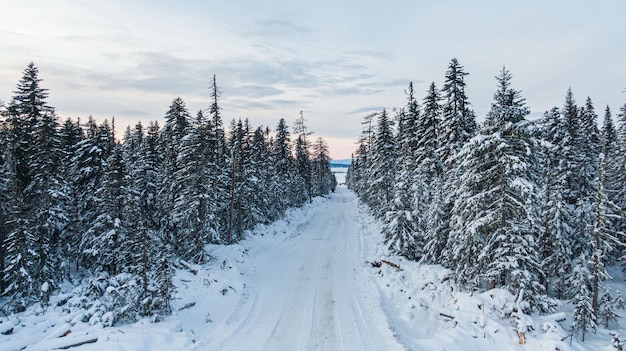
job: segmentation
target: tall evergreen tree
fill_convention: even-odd
[[[8,126],[7,151],[4,156],[9,166],[8,171],[13,182],[12,195],[16,200],[12,210],[15,226],[11,232],[6,235],[6,252],[9,265],[4,269],[8,279],[22,277],[21,281],[10,284],[6,292],[11,296],[9,304],[15,304],[14,297],[33,295],[45,305],[47,302],[48,292],[59,283],[58,267],[59,253],[59,234],[65,223],[64,203],[67,195],[67,190],[60,172],[61,153],[58,136],[58,124],[54,109],[47,104],[48,90],[41,87],[38,69],[31,63],[24,71],[8,109]],[[21,272],[10,272],[11,269],[26,270]],[[41,290],[45,290],[45,294],[38,296]],[[23,265],[20,260],[28,260]]]
[[[422,256],[421,249],[423,245],[425,207],[427,203],[423,197],[426,191],[426,185],[422,180],[422,175],[416,172],[418,145],[418,125],[420,117],[420,112],[411,81],[407,92],[407,107],[400,110],[398,119],[397,154],[393,184],[393,197],[389,205],[389,209],[385,212],[383,231],[384,239],[390,249],[400,255],[416,260]]]
[[[529,293],[531,300],[543,291],[537,282],[541,272],[538,262],[537,241],[534,224],[538,222],[536,210],[533,206],[537,203],[535,167],[537,162],[533,157],[534,142],[530,135],[526,118],[529,112],[519,92],[510,87],[511,74],[504,68],[497,77],[498,89],[494,95],[494,101],[480,134],[469,143],[460,154],[462,170],[461,185],[457,193],[453,216],[452,228],[448,251],[452,254],[449,264],[457,269],[457,279],[464,284],[474,284],[482,273],[490,285],[503,287],[515,292],[522,289]]]
[[[384,109],[378,116],[376,132],[374,133],[371,155],[372,159],[369,165],[368,176],[368,193],[364,200],[373,208],[375,215],[381,219],[389,207],[393,198],[394,168],[396,160],[396,149],[395,140],[392,131],[392,123],[389,119],[386,110]]]
[[[583,342],[587,333],[591,332],[595,333],[597,328],[596,321],[596,317],[593,311],[592,302],[589,286],[589,279],[590,273],[588,269],[585,256],[581,255],[578,259],[571,274],[569,282],[571,296],[573,296],[570,302],[574,305],[573,322],[570,328],[571,338],[574,334],[579,333]]]
[[[183,249],[176,246],[178,242],[176,237],[177,233],[176,222],[171,214],[177,198],[180,196],[181,184],[176,181],[176,174],[182,167],[179,160],[180,149],[184,138],[191,124],[191,117],[183,100],[179,97],[173,100],[173,101],[165,115],[166,122],[161,132],[160,139],[160,147],[163,151],[162,176],[163,184],[160,191],[160,200],[163,204],[162,210],[165,215],[162,220],[161,224],[163,239],[165,243],[170,245],[177,252]]]
[[[466,85],[465,78],[468,74],[456,58],[453,58],[448,66],[442,91],[444,99],[442,110],[441,126],[439,136],[439,157],[444,163],[446,172],[455,168],[455,156],[474,134],[477,128],[474,112],[470,108],[470,104],[466,95],[465,90]]]

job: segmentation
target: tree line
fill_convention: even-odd
[[[114,121],[98,123],[90,116],[86,123],[68,118],[61,123],[54,109],[47,104],[48,90],[42,87],[37,68],[32,62],[24,71],[11,100],[0,107],[0,286],[3,298],[2,310],[6,313],[21,311],[36,302],[46,307],[51,293],[67,280],[85,288],[72,303],[93,312],[84,318],[99,318],[106,324],[122,321],[132,321],[142,316],[159,316],[171,313],[170,301],[175,288],[172,282],[174,268],[207,262],[210,258],[205,249],[206,244],[231,244],[240,241],[256,224],[277,221],[289,208],[301,206],[313,197],[328,194],[337,184],[330,170],[328,144],[321,138],[310,140],[303,114],[297,119],[295,135],[291,133],[285,120],[281,118],[274,132],[265,127],[254,128],[248,120],[233,120],[227,130],[222,123],[221,92],[213,75],[209,88],[210,107],[192,116],[181,98],[174,99],[166,112],[163,128],[155,121],[126,128],[120,139],[116,133]]]
[[[456,281],[468,290],[502,288],[524,296],[532,309],[543,312],[553,310],[556,299],[571,299],[575,309],[572,333],[594,332],[598,322],[615,322],[614,305],[623,305],[621,295],[615,296],[600,283],[609,277],[605,266],[622,258],[626,223],[626,103],[620,110],[616,128],[609,106],[605,110],[601,129],[591,98],[578,106],[571,89],[567,90],[563,107],[553,107],[537,120],[527,119],[530,112],[520,91],[511,87],[512,75],[504,66],[496,77],[496,89],[490,109],[482,123],[478,123],[465,92],[467,72],[457,59],[452,59],[445,74],[443,86],[439,89],[434,82],[430,84],[425,97],[420,104],[411,83],[406,91],[407,103],[392,116],[386,110],[366,116],[363,123],[364,129],[347,175],[347,183],[383,223],[384,241],[391,251],[410,259],[429,264],[440,264],[452,270]]]

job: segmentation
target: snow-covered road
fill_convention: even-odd
[[[354,195],[341,186],[330,200],[307,212],[310,216],[304,223],[299,225],[293,236],[285,240],[273,242],[270,247],[250,247],[251,264],[242,271],[247,284],[239,305],[221,325],[212,325],[211,332],[200,337],[194,348],[200,350],[403,350],[394,338],[380,305],[380,298],[377,286],[366,271],[367,267],[361,251],[363,246],[359,236],[359,224]]]

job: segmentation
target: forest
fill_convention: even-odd
[[[386,110],[366,116],[362,124],[364,128],[347,175],[347,184],[383,223],[383,241],[390,250],[409,259],[428,264],[439,264],[453,271],[456,282],[468,291],[483,291],[495,288],[505,289],[524,300],[527,312],[554,312],[558,300],[570,300],[574,308],[572,333],[583,335],[616,320],[615,306],[624,306],[620,292],[613,294],[602,282],[609,278],[606,266],[623,264],[626,223],[626,103],[620,108],[616,127],[609,105],[605,108],[601,128],[591,97],[579,106],[570,88],[566,91],[564,105],[547,110],[540,119],[528,120],[530,110],[520,92],[512,87],[512,74],[504,67],[497,73],[491,108],[480,124],[466,95],[465,78],[468,74],[457,59],[451,59],[441,88],[431,82],[423,100],[418,100],[411,82],[406,91],[406,104],[392,115]]]
[[[334,190],[337,182],[330,171],[328,145],[322,137],[312,141],[302,112],[291,133],[285,119],[280,119],[275,130],[261,126],[254,128],[248,120],[233,120],[227,130],[222,121],[221,94],[214,75],[207,91],[208,108],[192,116],[181,97],[175,98],[165,113],[165,123],[151,122],[146,126],[139,123],[118,133],[113,119],[98,123],[90,116],[86,121],[67,119],[62,122],[47,101],[49,93],[43,86],[37,67],[32,63],[26,67],[10,101],[0,104],[0,267],[1,313],[7,315],[38,304],[45,309],[52,294],[66,281],[78,286],[82,292],[63,299],[62,303],[86,310],[84,321],[97,319],[105,325],[132,322],[147,316],[156,321],[171,313],[170,301],[174,293],[172,278],[175,269],[212,260],[204,248],[206,244],[230,244],[239,242],[255,224],[275,222],[289,208],[298,207]]]

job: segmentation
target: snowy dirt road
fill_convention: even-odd
[[[194,346],[194,350],[400,350],[404,349],[394,338],[380,305],[380,297],[377,286],[373,281],[362,253],[364,245],[359,236],[358,208],[354,195],[341,186],[330,199],[308,212],[309,218],[295,230],[293,235],[285,240],[274,241],[268,246],[250,247],[250,264],[241,271],[247,282],[240,302],[227,319],[211,326],[210,333],[202,335]]]

